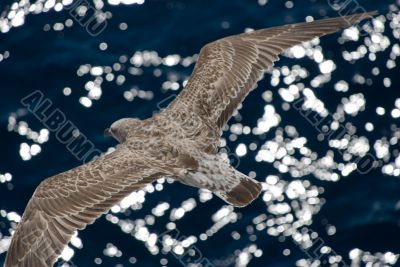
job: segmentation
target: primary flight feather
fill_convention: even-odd
[[[107,132],[121,143],[114,152],[100,157],[86,164],[44,180],[35,191],[12,238],[4,267],[49,267],[53,265],[76,230],[84,228],[132,192],[161,177],[170,177],[190,186],[209,189],[227,202],[238,207],[246,206],[259,196],[261,185],[255,180],[237,171],[217,153],[221,130],[238,106],[255,86],[266,70],[272,67],[280,54],[287,49],[306,41],[332,33],[374,16],[376,11],[348,16],[305,23],[285,25],[227,37],[208,44],[201,49],[198,61],[190,78],[181,94],[162,112],[147,120],[121,119],[112,124]]]

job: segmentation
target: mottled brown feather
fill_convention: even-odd
[[[198,61],[190,78],[183,91],[169,106],[169,110],[190,110],[201,117],[205,125],[204,129],[208,131],[214,131],[210,136],[219,135],[222,128],[232,115],[235,110],[262,77],[265,71],[271,68],[282,52],[294,46],[348,27],[365,19],[374,17],[378,12],[367,12],[369,13],[356,14],[348,16],[314,21],[307,23],[300,23],[269,28],[227,37],[207,44],[201,49]],[[198,141],[203,144],[204,151],[209,151],[210,144],[203,140]]]
[[[37,188],[27,207],[14,235],[8,252],[5,264],[6,267],[18,267],[22,266],[37,267],[45,267],[52,266],[76,230],[85,228],[87,224],[93,223],[96,219],[131,192],[138,189],[160,177],[163,174],[152,170],[150,161],[146,161],[142,154],[136,155],[126,147],[122,146],[115,151],[89,163],[47,179]]]

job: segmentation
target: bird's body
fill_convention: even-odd
[[[142,121],[134,119],[122,119],[112,124],[108,132],[121,143],[113,152],[102,156],[86,164],[44,180],[38,187],[33,195],[13,236],[4,267],[47,267],[52,266],[77,229],[83,229],[86,225],[91,223],[130,193],[161,177],[170,177],[190,186],[209,189],[227,202],[235,206],[242,207],[247,205],[257,198],[261,190],[260,183],[236,170],[217,152],[222,129],[238,106],[255,86],[265,71],[272,67],[279,54],[291,47],[349,26],[377,14],[373,12],[338,18],[281,26],[228,37],[213,42],[203,47],[193,73],[181,94],[163,111],[151,118]]]
[[[214,153],[207,153],[217,149],[220,133],[210,134],[205,130],[204,123],[196,114],[190,114],[191,110],[186,110],[174,115],[167,111],[144,121],[136,121],[137,125],[133,126],[129,134],[132,138],[128,137],[124,144],[133,151],[142,151],[149,154],[156,160],[164,163],[171,168],[170,172],[163,175],[176,179],[184,184],[200,188],[204,188],[214,192],[226,201],[239,207],[245,206],[258,196],[261,189],[260,184],[255,180],[241,173],[230,166],[229,161],[221,155]],[[242,182],[254,183],[254,186],[250,186],[249,191],[245,190],[235,197],[229,197],[229,193]],[[171,118],[179,118],[172,121]]]

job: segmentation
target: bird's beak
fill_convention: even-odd
[[[111,135],[111,133],[110,128],[106,128],[104,131],[104,136],[106,137],[110,137]]]

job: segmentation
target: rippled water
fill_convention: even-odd
[[[212,266],[388,266],[398,265],[400,231],[400,181],[399,128],[400,108],[399,77],[400,1],[360,1],[359,5],[367,10],[378,9],[381,13],[364,32],[354,27],[337,34],[290,49],[247,99],[224,131],[221,153],[226,153],[239,170],[263,182],[263,193],[257,201],[243,209],[234,209],[207,192],[162,179],[127,197],[93,225],[77,234],[63,253],[59,265],[94,266],[184,266],[196,263],[200,258]],[[115,120],[127,116],[145,118],[167,105],[183,87],[196,61],[198,52],[205,43],[230,34],[281,24],[337,16],[340,12],[329,5],[332,1],[273,1],[269,0],[229,1],[94,0],[87,3],[69,0],[21,0],[0,2],[0,143],[0,264],[4,259],[10,236],[36,186],[44,178],[81,164],[80,160],[55,138],[55,134],[25,108],[21,100],[37,89],[76,126],[96,148],[105,152],[116,144],[102,136],[103,130]],[[102,10],[91,23],[86,15],[95,10]]]

